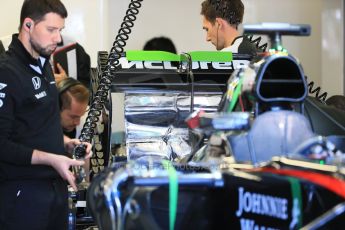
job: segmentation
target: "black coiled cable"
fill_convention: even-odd
[[[309,94],[315,94],[315,97],[319,99],[320,101],[325,102],[327,98],[328,93],[326,92],[325,92],[321,94],[321,87],[314,87],[315,84],[314,81],[309,81],[311,82],[306,81],[308,82],[308,90]],[[307,77],[305,77],[306,79],[307,81],[308,80]]]
[[[321,88],[319,87],[314,88],[314,84],[316,84],[312,81],[311,81],[309,82],[308,83],[308,88],[309,94],[315,94],[316,98],[318,98],[320,100],[325,102],[327,98],[327,92],[325,92],[321,94]]]
[[[98,84],[97,91],[94,93],[88,114],[80,135],[79,138],[82,141],[91,143],[96,127],[108,96],[109,91],[112,83],[112,79],[114,75],[120,64],[119,60],[124,52],[124,48],[131,32],[131,29],[134,25],[134,21],[136,20],[136,16],[139,12],[139,9],[143,0],[131,0],[122,23],[109,54],[106,65],[103,71],[100,79]]]
[[[260,36],[255,39],[254,40],[254,35],[246,35],[248,39],[251,43],[255,45],[256,49],[262,52],[266,52],[267,46],[268,48],[268,43],[265,43],[261,45],[260,42],[261,44],[262,37]]]

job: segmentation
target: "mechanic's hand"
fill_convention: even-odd
[[[58,73],[55,72],[55,70],[54,70],[54,74],[55,82],[57,83],[66,78],[68,78],[66,71],[64,70],[62,66],[58,63],[57,64]]]
[[[86,154],[84,158],[87,159],[91,158],[92,154],[91,147],[92,149],[92,145],[90,143],[86,142],[82,142],[78,139],[71,139],[66,143],[65,144],[65,148],[68,153],[72,153],[75,147],[78,145],[82,144],[86,146]]]
[[[82,166],[86,162],[73,159],[71,159],[65,156],[59,155],[55,155],[56,158],[57,159],[51,162],[52,167],[56,170],[63,179],[67,180],[74,190],[75,191],[77,191],[78,190],[75,182],[75,177],[73,173],[69,170],[71,166]]]
[[[80,166],[84,165],[85,162],[69,158],[63,155],[59,155],[46,152],[34,149],[32,154],[31,163],[31,164],[36,165],[48,165],[54,168],[59,174],[63,179],[67,180],[70,185],[72,186],[75,191],[77,191],[77,187],[75,182],[75,178],[74,174],[70,171],[70,167],[73,166]]]

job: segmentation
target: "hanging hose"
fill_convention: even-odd
[[[122,23],[114,42],[107,60],[106,65],[99,80],[97,90],[93,95],[92,101],[90,107],[87,117],[80,134],[79,138],[81,142],[87,142],[91,143],[99,120],[106,102],[112,82],[112,79],[120,63],[119,60],[124,52],[124,48],[131,32],[131,29],[134,25],[134,21],[136,20],[136,16],[139,12],[139,9],[143,0],[131,0]],[[83,159],[85,155],[86,151],[86,146],[82,144],[75,147],[73,153],[73,158],[78,159]],[[83,167],[79,166],[74,166],[73,170],[76,176],[76,181],[78,184],[82,182],[86,175]]]
[[[256,48],[258,50],[262,52],[266,52],[267,46],[268,48],[268,43],[260,44],[262,40],[262,37],[261,36],[254,39],[254,35],[246,35],[248,39]]]
[[[326,101],[328,93],[326,92],[325,92],[321,94],[321,87],[318,86],[314,87],[315,83],[314,81],[308,81],[308,77],[306,75],[305,77],[306,81],[308,85],[308,93],[311,94],[315,94],[315,97],[321,101],[324,102]]]
[[[92,101],[90,105],[90,109],[80,135],[79,138],[82,141],[91,143],[92,138],[93,138],[96,126],[103,109],[108,96],[109,91],[112,83],[112,79],[120,63],[119,60],[124,51],[124,47],[126,46],[126,42],[129,38],[129,35],[136,19],[136,15],[138,15],[142,0],[131,0],[122,23],[109,54],[107,62],[105,68],[102,72],[102,75],[99,81],[98,88],[93,97]]]
[[[314,84],[316,84],[312,81],[310,81],[309,83],[308,81],[308,86],[309,94],[315,94],[316,98],[317,98],[322,101],[325,102],[327,98],[327,92],[325,92],[321,94],[321,87],[315,87],[314,89]]]

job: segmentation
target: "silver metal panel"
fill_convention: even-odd
[[[173,160],[177,158],[182,158],[191,152],[191,147],[188,138],[189,132],[184,120],[190,113],[190,107],[191,99],[189,94],[181,92],[164,92],[160,91],[140,92],[131,92],[125,92],[124,106],[125,134],[126,149],[128,160],[137,159],[141,157],[152,156],[158,156],[165,159]],[[202,109],[206,111],[216,111],[221,98],[221,94],[209,93],[198,93],[194,98],[194,109]]]

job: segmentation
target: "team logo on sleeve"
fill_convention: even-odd
[[[0,109],[3,105],[3,100],[2,99],[6,97],[6,94],[2,92],[0,92]],[[0,91],[6,87],[7,85],[8,84],[0,83]]]
[[[0,90],[4,89],[7,85],[8,84],[0,83]]]
[[[41,79],[38,77],[36,76],[32,78],[32,82],[35,90],[38,90],[41,86]]]

